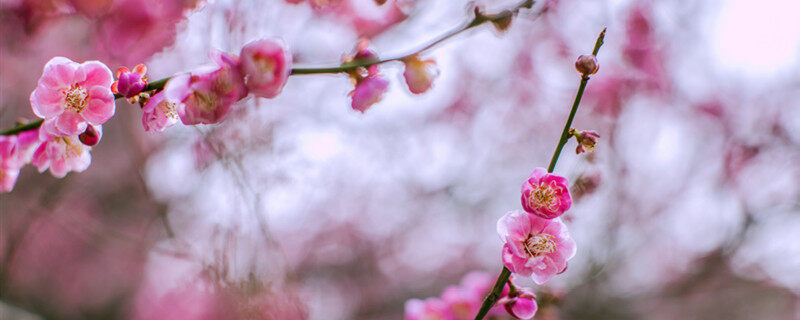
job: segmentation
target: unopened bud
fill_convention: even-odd
[[[586,76],[594,74],[598,71],[599,67],[596,57],[593,55],[582,55],[577,58],[575,64],[576,70],[582,74]]]
[[[93,146],[97,144],[100,140],[100,133],[96,130],[94,126],[89,125],[83,133],[79,135],[79,140],[85,145],[89,146]]]
[[[588,151],[590,152],[593,151],[596,145],[597,141],[600,137],[598,133],[590,130],[581,131],[577,131],[574,129],[570,129],[570,133],[575,137],[578,143],[576,150],[576,154],[579,154]]]

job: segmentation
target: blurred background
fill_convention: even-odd
[[[58,179],[25,166],[13,192],[0,195],[0,314],[3,319],[225,319],[233,316],[251,319],[401,319],[406,299],[436,296],[471,270],[497,274],[502,266],[495,221],[507,211],[520,209],[519,187],[534,168],[547,166],[580,80],[573,66],[576,56],[590,52],[599,31],[608,26],[598,74],[592,77],[573,127],[598,131],[602,138],[595,153],[575,155],[570,141],[555,170],[570,179],[574,203],[565,218],[579,250],[566,272],[534,290],[553,299],[541,308],[536,319],[800,319],[800,24],[800,2],[791,0],[558,1],[541,1],[518,16],[504,34],[487,25],[464,32],[423,55],[435,60],[441,73],[432,90],[421,95],[410,95],[402,79],[402,63],[387,63],[380,69],[391,82],[387,96],[363,115],[349,108],[350,81],[343,75],[291,76],[281,96],[270,100],[248,97],[220,125],[170,128],[158,135],[143,132],[139,107],[120,100],[86,171]],[[405,53],[468,19],[472,6],[481,5],[490,13],[513,5],[516,1],[390,0],[380,7],[372,0],[216,0],[2,0],[0,10],[0,128],[10,128],[19,117],[34,118],[28,99],[47,60],[58,55],[77,61],[100,59],[112,69],[146,62],[152,80],[206,64],[212,48],[235,53],[249,40],[281,36],[292,50],[296,66],[334,65],[365,36],[381,57]]]

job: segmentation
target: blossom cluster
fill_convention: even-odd
[[[458,286],[449,286],[442,293],[440,297],[431,297],[424,300],[416,299],[408,300],[405,305],[405,320],[441,319],[446,320],[472,320],[480,308],[484,298],[492,288],[493,280],[489,273],[474,271],[464,276]],[[503,290],[498,304],[489,311],[489,315],[499,317],[506,313],[518,319],[531,319],[538,309],[533,292],[530,288],[516,287],[513,282],[509,281]]]
[[[100,141],[103,125],[115,114],[115,98],[123,98],[142,107],[142,125],[146,132],[159,132],[180,122],[186,125],[215,124],[224,120],[234,104],[250,94],[263,98],[273,98],[280,94],[292,71],[293,58],[285,43],[279,39],[261,39],[245,44],[238,55],[221,52],[212,52],[213,64],[170,77],[162,89],[148,87],[147,67],[140,64],[131,70],[121,67],[113,74],[106,65],[98,61],[88,61],[80,64],[64,57],[55,57],[47,63],[36,88],[31,94],[30,101],[34,113],[42,119],[41,127],[23,136],[3,136],[2,171],[0,178],[5,193],[12,189],[21,168],[26,162],[38,166],[40,173],[49,168],[54,177],[63,177],[70,171],[82,172],[91,162],[90,149]],[[390,85],[379,72],[377,55],[367,48],[369,43],[365,40],[358,43],[355,55],[345,57],[342,71],[350,75],[355,87],[350,93],[352,108],[362,113],[381,100]],[[406,67],[404,74],[409,90],[416,95],[429,90],[438,73],[432,60],[422,61],[415,53],[402,59]],[[32,153],[25,150],[36,149]]]

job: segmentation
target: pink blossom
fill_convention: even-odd
[[[420,94],[425,92],[431,88],[434,80],[438,75],[439,73],[435,63],[433,60],[428,60],[422,61],[416,55],[404,60],[405,68],[403,75],[410,91],[415,94]]]
[[[52,175],[59,178],[63,178],[69,171],[81,172],[88,168],[91,162],[90,147],[82,143],[77,136],[60,136],[51,134],[47,130],[39,130],[41,143],[34,152],[31,163],[37,167],[39,172],[43,172],[49,168]],[[103,134],[100,126],[96,126],[95,128],[99,135]]]
[[[405,305],[405,320],[454,320],[454,318],[450,311],[448,304],[443,300],[436,298],[429,298],[425,300],[413,299],[407,301]]]
[[[379,76],[370,76],[360,80],[353,91],[348,94],[352,97],[351,106],[352,108],[363,113],[373,105],[381,100],[388,89],[389,83],[388,81]]]
[[[497,228],[499,235],[504,243],[502,257],[505,266],[511,271],[522,276],[530,277],[538,284],[543,284],[555,275],[565,270],[567,266],[567,261],[576,254],[576,244],[570,236],[566,226],[558,218],[550,220],[541,218],[537,216],[518,211],[512,211],[507,213],[498,221]]]
[[[38,130],[28,130],[15,135],[0,135],[0,193],[5,192],[9,192],[13,189],[21,168],[30,161],[34,149],[38,146],[39,140]]]
[[[503,305],[507,312],[516,319],[532,319],[538,310],[538,306],[536,302],[536,297],[532,289],[524,287],[520,288],[516,288],[498,301],[498,305]]]
[[[104,123],[114,115],[115,111],[114,97],[110,87],[113,81],[110,69],[98,61],[89,61],[79,64],[63,57],[55,57],[45,65],[43,75],[39,80],[37,88],[31,93],[30,100],[33,110],[36,115],[45,119],[43,126],[52,134],[58,136],[69,136],[81,134],[86,128],[88,124],[99,125]]]
[[[179,109],[183,107],[181,103],[164,98],[166,97],[163,91],[151,97],[147,102],[142,109],[143,113],[142,118],[142,122],[143,126],[146,131],[155,131],[162,132],[165,128],[176,124],[179,119]]]
[[[272,98],[278,95],[281,91],[286,82],[291,71],[292,61],[292,56],[288,51],[284,42],[279,39],[261,39],[246,44],[242,49],[240,55],[240,68],[242,73],[245,77],[245,82],[249,92],[259,97]]]
[[[214,57],[217,63],[218,67],[204,67],[196,70],[189,74],[178,75],[170,79],[165,86],[164,90],[165,98],[171,101],[177,101],[182,103],[183,107],[178,109],[179,115],[182,122],[187,125],[220,123],[228,113],[232,105],[246,96],[247,92],[242,75],[239,71],[237,57],[225,54],[220,54]]]
[[[118,93],[127,98],[133,97],[139,94],[144,89],[147,84],[147,77],[145,77],[147,69],[145,65],[139,64],[131,71],[123,66],[114,73],[118,80],[113,83],[111,88],[113,93]]]
[[[6,136],[0,135],[0,192],[10,192],[13,188],[16,182],[20,169],[25,164],[22,163],[17,155],[17,136]]]
[[[545,219],[552,219],[561,215],[570,208],[572,200],[569,193],[568,182],[566,178],[549,173],[543,168],[536,168],[522,187],[522,195],[521,199],[523,207],[527,212],[538,216]]]

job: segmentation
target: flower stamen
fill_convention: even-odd
[[[62,90],[64,97],[65,104],[64,106],[66,110],[71,110],[76,112],[80,112],[86,107],[88,98],[88,92],[83,87],[78,84],[74,84],[70,87]]]

